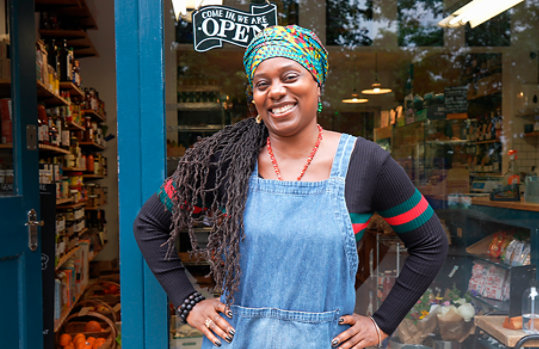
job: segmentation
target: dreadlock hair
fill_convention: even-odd
[[[260,149],[264,146],[268,133],[264,124],[257,122],[251,117],[228,126],[210,137],[202,139],[186,152],[179,162],[177,168],[171,177],[176,189],[173,200],[175,203],[172,216],[172,229],[168,244],[169,254],[173,249],[175,240],[181,231],[188,230],[194,252],[204,253],[210,264],[211,274],[216,283],[216,287],[222,287],[225,292],[227,306],[233,304],[233,294],[238,290],[241,272],[240,267],[240,241],[244,236],[243,216],[248,192],[248,181],[257,160]],[[206,249],[199,248],[193,227],[203,219],[202,215],[195,214],[195,206],[203,206],[209,213],[205,216],[210,219],[211,229]]]

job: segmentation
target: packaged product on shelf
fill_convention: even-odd
[[[516,246],[517,240],[512,240],[508,245],[504,252],[502,259],[502,261],[506,264],[511,264],[512,257]]]
[[[72,82],[78,87],[80,87],[81,83],[80,66],[80,61],[78,60],[74,60],[72,76]]]
[[[79,187],[83,185],[83,173],[81,172],[73,172],[71,176],[69,177],[70,183],[71,188]]]
[[[489,247],[489,255],[494,258],[499,258],[502,254],[512,239],[512,236],[504,232],[497,232],[499,233],[495,233],[491,243]]]
[[[527,255],[528,257],[530,253],[530,248],[529,244],[527,244],[521,241],[518,241],[512,256],[511,263],[512,266],[519,266],[524,264]]]
[[[481,294],[483,290],[485,277],[486,273],[486,264],[476,261],[475,260],[472,270],[472,274],[468,284],[468,290],[473,294]]]
[[[56,226],[55,224],[57,234],[63,232],[65,229],[65,225],[66,221],[65,216],[61,214],[57,214],[56,217]]]
[[[58,236],[57,234],[56,251],[56,256],[57,260],[59,259],[65,254],[67,245],[66,240],[64,236]]]
[[[1,143],[5,144],[13,142],[12,131],[12,103],[10,98],[2,98],[0,101],[0,118],[1,122],[0,125],[0,129]]]
[[[54,320],[55,322],[59,320],[61,316],[62,300],[61,294],[62,288],[62,282],[57,276],[54,280]]]
[[[509,295],[504,292],[505,284],[509,282],[508,271],[498,267],[494,266],[490,266],[487,271],[482,291],[481,296],[497,300],[503,301],[507,300]]]

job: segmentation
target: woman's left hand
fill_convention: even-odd
[[[368,317],[357,314],[350,315],[345,315],[340,318],[343,320],[338,323],[351,325],[351,327],[337,336],[332,341],[332,346],[341,349],[360,349],[372,346],[376,346],[388,336],[387,334],[380,330],[380,339],[379,337],[375,325],[372,320]]]

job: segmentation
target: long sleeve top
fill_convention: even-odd
[[[372,215],[376,212],[388,222],[407,248],[408,255],[398,278],[389,294],[373,316],[380,328],[386,333],[391,334],[431,283],[445,259],[447,252],[447,242],[444,231],[435,213],[421,193],[417,190],[403,169],[389,154],[374,143],[358,137],[351,157],[345,185],[345,198],[356,240],[360,241]],[[142,253],[151,269],[175,306],[179,306],[194,289],[186,275],[184,267],[177,256],[166,257],[167,246],[163,245],[169,237],[171,222],[171,201],[167,192],[171,188],[170,183],[165,185],[144,204],[134,223],[134,233]]]

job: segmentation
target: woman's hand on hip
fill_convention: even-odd
[[[343,325],[346,324],[352,326],[341,333],[332,340],[332,346],[341,349],[360,349],[372,346],[376,346],[389,336],[387,334],[377,328],[375,324],[371,318],[357,314],[350,315],[345,315],[340,318],[339,324]]]
[[[235,331],[233,328],[219,313],[225,314],[228,318],[232,318],[232,314],[228,308],[217,298],[213,298],[198,302],[189,313],[186,320],[188,324],[202,332],[209,340],[217,346],[223,345],[217,336],[218,336],[230,343],[234,337]]]

